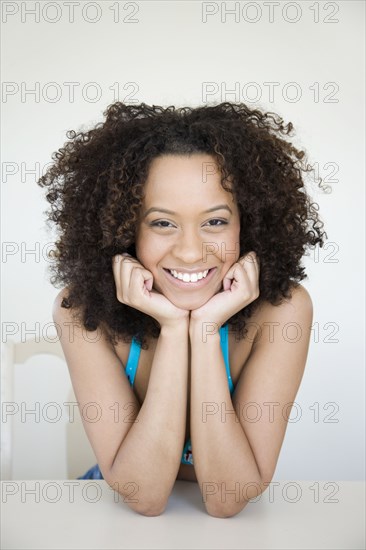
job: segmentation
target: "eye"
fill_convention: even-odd
[[[150,225],[152,226],[161,227],[168,227],[168,225],[171,225],[170,222],[169,222],[165,220],[163,220],[161,221],[152,222]],[[162,224],[169,224],[167,225],[160,225]]]
[[[172,223],[165,220],[161,220],[159,221],[151,222],[149,225],[153,227],[166,228],[172,227]],[[207,223],[212,227],[219,227],[222,225],[226,225],[229,223],[225,220],[221,219],[213,219],[208,221]]]
[[[226,220],[218,219],[212,219],[211,221],[210,219],[208,223],[215,222],[219,222],[219,224],[217,223],[212,224],[213,227],[217,227],[221,225],[227,225],[228,222]]]

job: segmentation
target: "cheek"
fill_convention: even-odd
[[[145,232],[141,232],[136,242],[136,252],[139,260],[142,264],[146,266],[148,265],[152,266],[156,263],[158,263],[164,254],[164,250],[162,246],[162,240],[157,236],[147,231]]]
[[[235,227],[230,233],[225,240],[220,243],[221,261],[228,267],[232,265],[239,259],[240,255],[240,232]]]
[[[145,266],[149,261],[150,256],[149,251],[152,249],[149,241],[148,236],[144,231],[141,231],[136,238],[136,256],[140,263]]]

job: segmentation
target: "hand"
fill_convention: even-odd
[[[256,254],[252,251],[245,255],[232,265],[223,280],[223,291],[216,294],[207,302],[199,308],[191,311],[190,318],[190,323],[203,322],[215,323],[220,327],[230,318],[259,297],[259,262]]]
[[[153,284],[153,276],[137,259],[126,253],[121,255],[117,255],[112,258],[112,266],[114,278],[116,286],[116,295],[118,301],[136,309],[151,316],[157,320],[161,326],[173,326],[180,322],[184,319],[189,320],[189,310],[185,310],[178,308],[173,304],[162,294],[152,290]]]

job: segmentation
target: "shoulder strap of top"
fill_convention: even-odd
[[[232,393],[234,389],[230,371],[229,358],[229,336],[228,331],[229,327],[227,322],[220,329],[220,340],[221,348],[223,353],[228,381],[230,393]]]
[[[133,386],[136,373],[141,350],[140,344],[133,337],[131,344],[127,363],[125,371],[128,379],[132,387]],[[226,322],[220,329],[220,342],[223,354],[225,364],[229,387],[230,393],[232,393],[234,389],[230,371],[229,358],[229,350],[228,325]]]
[[[127,363],[125,371],[128,379],[132,387],[133,386],[136,373],[139,359],[141,350],[140,344],[133,337],[131,344]]]

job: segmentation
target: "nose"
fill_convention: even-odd
[[[174,256],[179,264],[183,266],[189,267],[191,264],[196,266],[202,264],[203,251],[203,242],[201,237],[193,230],[185,230],[178,238],[174,248]]]

